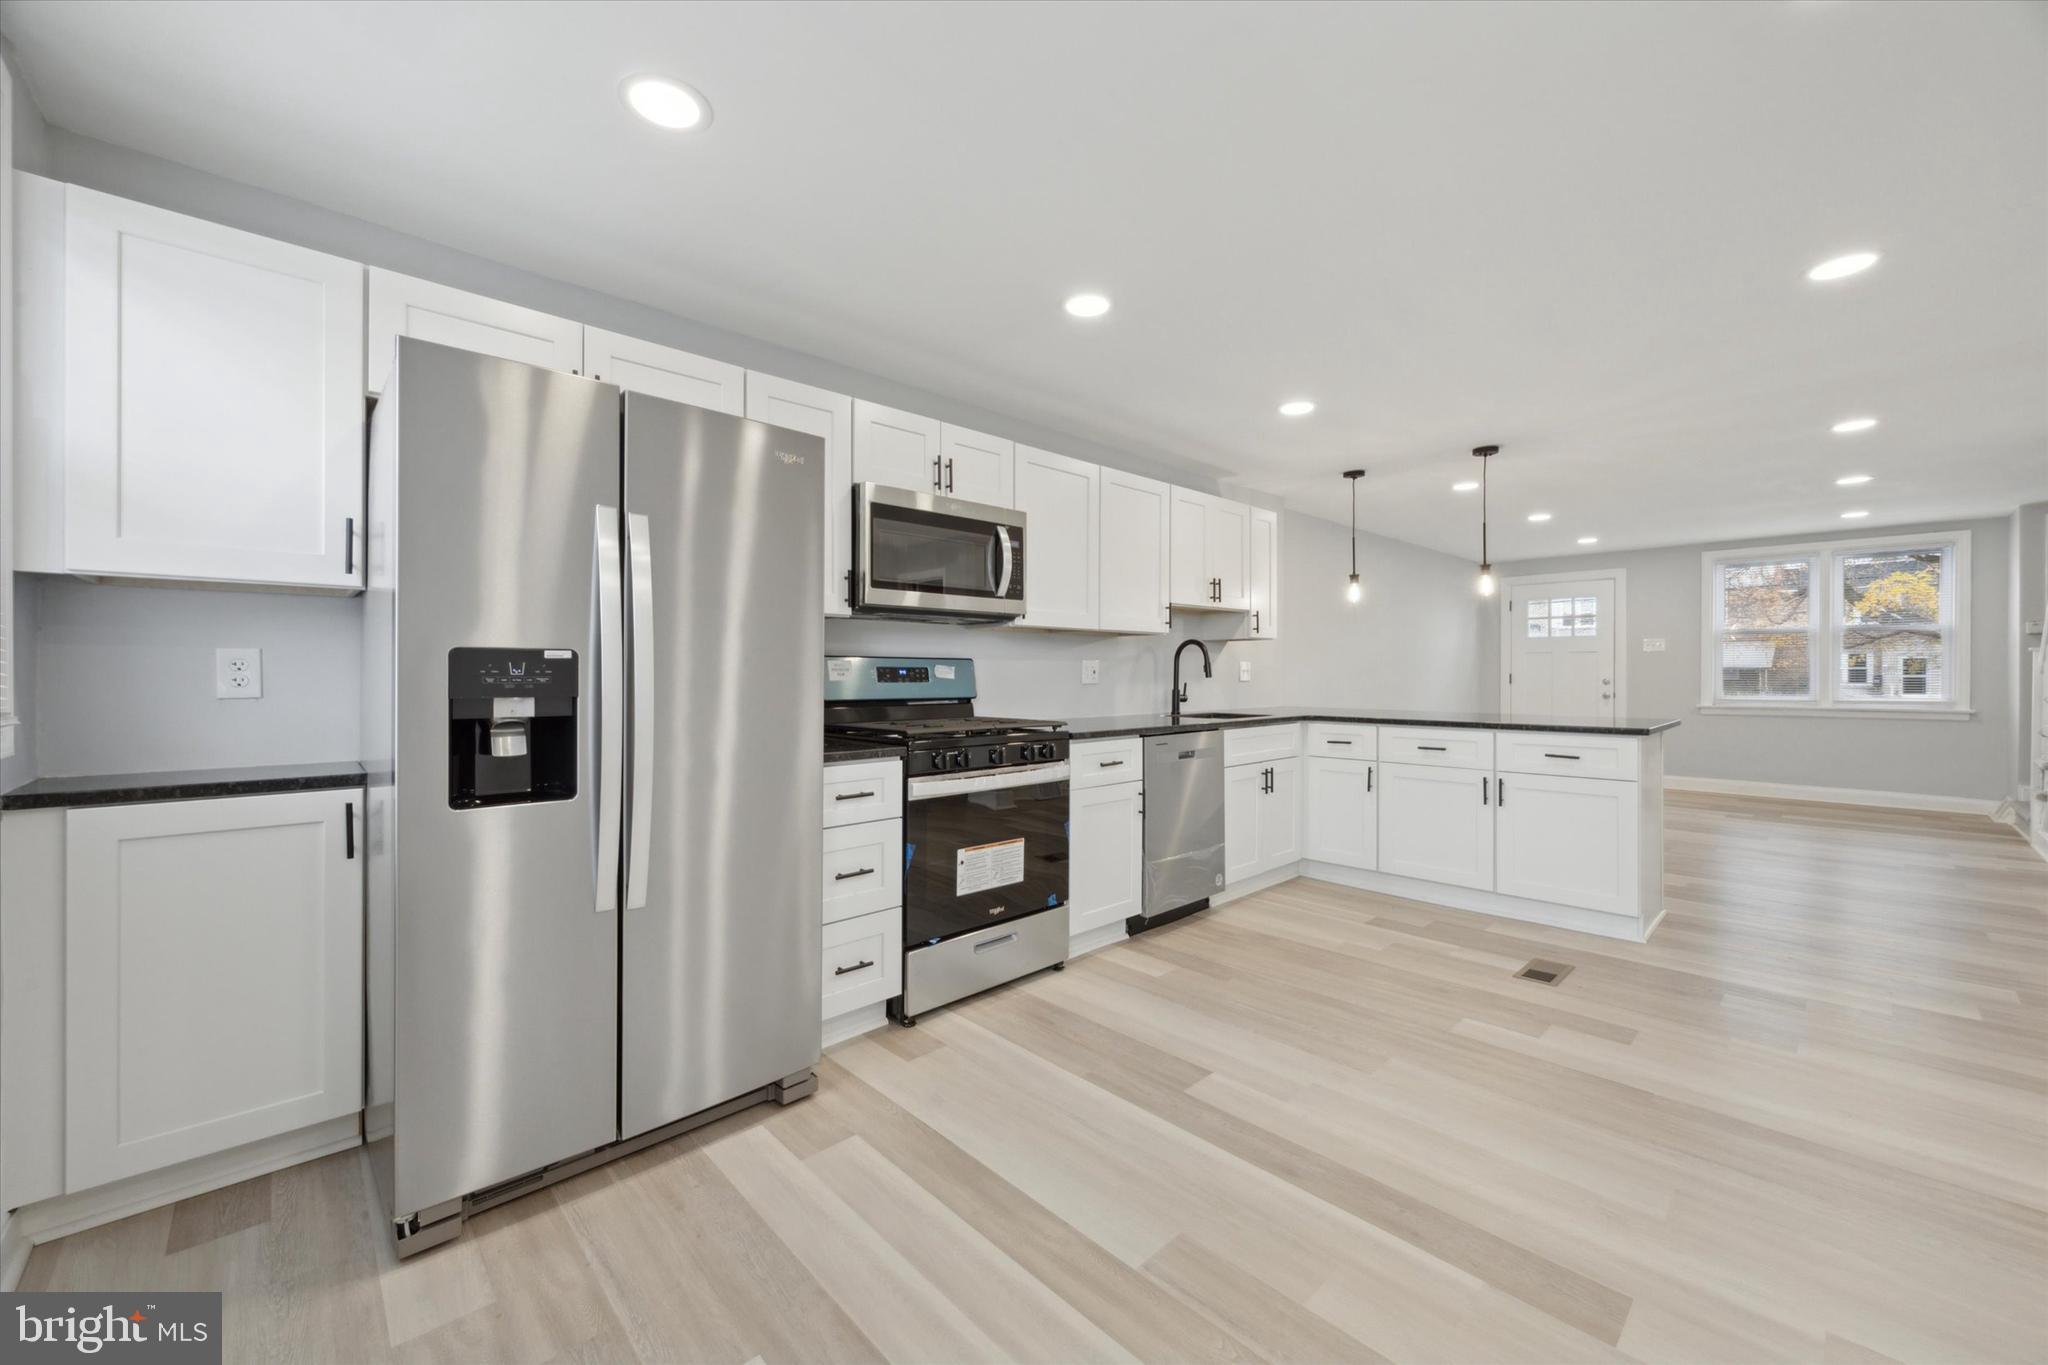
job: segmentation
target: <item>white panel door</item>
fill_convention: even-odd
[[[1101,787],[1077,788],[1071,794],[1070,823],[1070,932],[1075,935],[1111,924],[1120,924],[1142,910],[1142,782],[1130,782]]]
[[[1634,782],[1544,775],[1513,774],[1500,779],[1496,794],[1498,863],[1495,889],[1504,894],[1609,913],[1634,915],[1638,910],[1638,825],[1640,787]]]
[[[824,603],[826,616],[849,616],[848,581],[851,558],[853,400],[847,396],[757,372],[746,374],[746,417],[817,436],[825,441],[824,514],[825,561]]]
[[[1101,472],[1100,553],[1100,627],[1106,631],[1134,633],[1163,633],[1169,626],[1167,587],[1171,505],[1171,487],[1158,481],[1104,467]]]
[[[583,365],[584,328],[582,324],[493,298],[373,267],[368,273],[368,376],[371,392],[380,394],[391,373],[397,337],[405,336],[563,372],[580,372]]]
[[[1279,759],[1268,766],[1267,789],[1258,804],[1258,871],[1266,873],[1301,860],[1301,758]]]
[[[1208,547],[1211,528],[1210,495],[1174,486],[1171,497],[1169,594],[1172,606],[1215,608],[1219,595]]]
[[[1345,759],[1310,757],[1304,760],[1303,813],[1303,858],[1366,870],[1377,868],[1377,787],[1374,763]]]
[[[1485,890],[1494,889],[1494,808],[1491,802],[1492,774],[1480,771],[1400,763],[1378,764],[1378,859],[1381,872]]]
[[[352,856],[362,831],[349,828],[363,808],[359,789],[73,809],[66,819],[66,1190],[84,1189],[349,1114],[362,1106],[362,863]]]
[[[868,482],[922,492],[942,492],[942,425],[937,420],[856,398],[853,405],[853,455],[854,483]]]
[[[1259,869],[1259,805],[1265,798],[1266,764],[1249,764],[1225,769],[1225,803],[1226,885],[1256,874]]]
[[[1093,630],[1099,628],[1100,466],[1026,446],[1016,447],[1014,505],[1026,514],[1024,557],[1028,613],[1017,622],[1019,626]]]
[[[1507,713],[1518,720],[1546,716],[1612,719],[1615,713],[1615,579],[1592,578],[1510,588],[1507,623],[1508,645]]]
[[[942,490],[947,496],[1004,507],[1013,506],[1015,445],[1011,441],[947,424],[942,427]]]
[[[1254,640],[1277,639],[1279,623],[1279,515],[1274,509],[1248,508],[1249,557],[1247,575],[1249,609],[1242,622],[1236,638]]]
[[[341,588],[360,587],[364,476],[363,273],[360,264],[73,186],[66,189],[65,567],[73,572]]]
[[[1209,576],[1218,580],[1218,605],[1226,609],[1249,610],[1251,604],[1249,582],[1250,544],[1250,509],[1244,504],[1215,497],[1208,504],[1207,553],[1209,561]]]
[[[746,372],[742,367],[597,328],[583,328],[583,369],[590,377],[639,393],[734,415],[744,415]]]

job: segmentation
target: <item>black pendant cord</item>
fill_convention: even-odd
[[[1488,509],[1487,502],[1488,488],[1487,477],[1490,458],[1482,457],[1482,568],[1490,564],[1488,552]]]
[[[1356,556],[1356,496],[1357,480],[1354,478],[1349,480],[1351,487],[1351,575],[1355,579],[1357,575]]]

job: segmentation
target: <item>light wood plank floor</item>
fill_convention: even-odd
[[[2048,1359],[2048,865],[1985,819],[1675,794],[1668,813],[1670,914],[1650,946],[1612,944],[1299,880],[829,1055],[818,1096],[787,1109],[764,1108],[483,1215],[458,1242],[398,1265],[380,1236],[363,1155],[347,1153],[68,1238],[35,1251],[23,1288],[224,1288],[228,1356],[249,1361],[1247,1360],[1944,1362]],[[1536,956],[1575,968],[1554,988],[1510,977]]]

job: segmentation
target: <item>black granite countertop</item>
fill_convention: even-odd
[[[1509,719],[1496,713],[1444,712],[1327,708],[1262,708],[1223,715],[1184,714],[1177,724],[1165,713],[1063,719],[1072,738],[1087,739],[1240,727],[1299,721],[1323,721],[1405,726],[1593,734],[1616,736],[1647,736],[1678,727],[1679,720],[1655,718],[1617,718],[1611,721],[1594,718],[1557,717]]]
[[[327,763],[108,775],[39,778],[0,794],[0,811],[124,804],[355,787],[365,785],[364,768],[357,762]]]
[[[901,758],[906,753],[903,745],[853,739],[827,734],[824,740],[823,761],[827,764],[874,759]]]

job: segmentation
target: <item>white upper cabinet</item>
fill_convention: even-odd
[[[363,1106],[363,888],[360,859],[362,792],[348,789],[76,809],[65,813],[65,1188],[77,1191],[351,1114]]]
[[[1249,608],[1237,638],[1269,641],[1278,637],[1279,559],[1279,513],[1270,509],[1253,507],[1248,509],[1249,555],[1247,577]]]
[[[74,573],[335,588],[359,587],[364,475],[363,268],[354,262],[73,186],[65,194],[63,567]]]
[[[940,491],[947,496],[1004,507],[1012,506],[1014,495],[1014,442],[947,424],[942,427]]]
[[[367,371],[371,393],[380,393],[391,372],[397,337],[406,336],[564,372],[580,372],[583,366],[584,325],[496,299],[376,268],[369,270]]]
[[[1167,587],[1171,488],[1162,482],[1104,467],[1100,473],[1099,589],[1101,630],[1113,632],[1162,633],[1168,628]],[[1020,465],[1020,495],[1024,483]]]
[[[1201,609],[1248,611],[1250,607],[1248,574],[1251,510],[1243,504],[1185,488],[1173,488],[1171,523],[1170,590],[1171,605]]]
[[[853,481],[853,400],[847,396],[750,370],[745,377],[745,417],[817,436],[825,441],[824,506],[824,609],[827,616],[849,616],[848,577],[851,562],[851,488]]]
[[[943,492],[942,424],[937,420],[856,398],[853,405],[853,482],[877,484],[923,492]]]
[[[639,393],[738,416],[744,415],[746,371],[742,367],[597,328],[584,327],[582,345],[582,369],[590,377]]]
[[[1015,506],[1026,514],[1025,564],[1028,613],[1017,622],[1018,626],[1094,630],[1101,625],[1098,594],[1100,553],[1101,467],[1026,446],[1018,446],[1015,455]]]

